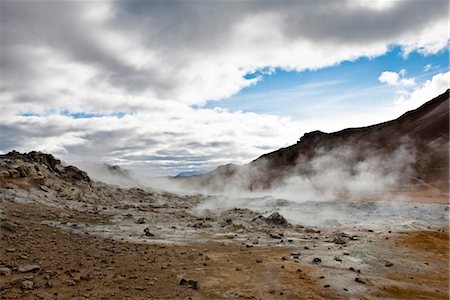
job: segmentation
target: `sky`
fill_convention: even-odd
[[[295,143],[304,133],[315,130],[329,132],[387,121],[417,107],[448,89],[450,80],[449,59],[449,2],[445,0],[385,1],[380,0],[342,1],[35,1],[5,1],[0,1],[0,110],[0,152],[37,150],[53,154],[66,162],[88,161],[115,164],[146,174],[169,175],[190,171],[206,171],[227,163],[245,164],[263,154]]]

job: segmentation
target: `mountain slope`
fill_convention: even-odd
[[[253,190],[272,188],[282,184],[289,178],[293,176],[301,176],[308,178],[317,174],[320,159],[324,157],[328,159],[333,166],[338,160],[340,167],[352,174],[360,169],[362,165],[371,160],[383,168],[381,175],[395,173],[401,174],[398,185],[407,187],[415,183],[426,183],[438,188],[443,191],[448,191],[449,137],[449,90],[431,100],[415,110],[408,112],[394,120],[362,128],[351,128],[329,134],[317,131],[306,134],[295,144],[261,156],[245,166],[228,165],[222,166],[208,173],[180,180],[197,187],[206,187],[217,190],[222,190],[232,186]],[[328,165],[319,166],[326,171]]]

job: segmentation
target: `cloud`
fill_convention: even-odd
[[[228,161],[245,162],[260,154],[294,142],[307,126],[287,118],[258,114],[201,108],[208,101],[224,99],[258,82],[262,77],[249,78],[244,75],[278,68],[297,71],[318,69],[363,57],[374,57],[384,54],[394,45],[399,45],[407,56],[412,51],[429,54],[444,50],[448,42],[447,27],[447,3],[443,1],[393,1],[388,5],[381,2],[363,1],[344,1],[288,2],[220,1],[206,3],[202,1],[2,1],[0,66],[3,72],[0,87],[2,152],[16,148],[20,150],[42,150],[62,155],[66,160],[83,157],[133,164],[132,158],[159,158],[154,162],[150,159],[143,162],[170,170],[175,169],[182,155],[187,160],[186,169],[193,166],[203,169]],[[95,114],[99,117],[74,119],[70,113]],[[413,79],[403,78],[399,80],[405,86],[413,86]],[[122,118],[107,115],[125,113]],[[28,112],[39,116],[19,116]]]
[[[291,70],[317,69],[365,56],[370,57],[384,54],[392,44],[398,44],[408,52],[416,50],[426,53],[434,53],[444,48],[448,42],[447,30],[447,4],[443,1],[399,1],[382,9],[364,2],[355,5],[355,1],[333,2],[319,1],[310,6],[300,2],[289,2],[279,5],[269,2],[231,2],[220,1],[207,4],[195,1],[173,1],[166,3],[151,1],[97,2],[8,2],[2,2],[2,67],[3,73],[2,92],[6,99],[5,108],[13,110],[17,100],[31,110],[70,106],[69,110],[111,111],[120,107],[129,111],[144,109],[152,110],[157,101],[176,101],[188,104],[199,104],[228,97],[257,82],[258,78],[246,79],[244,75],[259,69],[275,67]],[[58,13],[58,18],[49,17]]]
[[[390,85],[394,85],[398,84],[399,76],[399,74],[395,72],[387,71],[383,71],[385,72],[382,72],[378,79],[380,82],[389,84]]]
[[[397,72],[387,71],[382,72],[378,79],[380,82],[388,84],[388,85],[406,87],[412,86],[416,85],[415,78],[407,78],[406,75],[406,71],[405,69],[401,69],[397,74]]]
[[[3,142],[0,151],[4,152],[10,150],[12,145],[19,151],[37,150],[54,153],[63,159],[74,161],[85,160],[100,161],[133,167],[138,164],[144,164],[154,174],[175,174],[182,170],[210,170],[218,165],[230,162],[240,163],[247,162],[268,151],[295,143],[302,125],[288,118],[261,114],[238,112],[232,113],[226,110],[217,109],[211,110],[186,108],[179,111],[173,111],[168,114],[152,113],[143,113],[132,115],[126,115],[120,118],[113,116],[74,119],[70,116],[62,115],[27,116],[15,116],[3,118],[0,134]]]
[[[449,84],[450,82],[450,71],[445,73],[441,73],[434,75],[431,79],[426,81],[418,87],[412,91],[408,93],[400,95],[395,102],[397,107],[398,108],[404,111],[407,110],[415,109],[429,100],[431,95],[436,96],[444,92],[450,88]]]

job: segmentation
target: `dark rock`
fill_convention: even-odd
[[[8,222],[2,222],[0,225],[0,230],[5,230],[11,232],[16,232],[17,228],[17,227],[14,223]]]
[[[312,261],[312,263],[317,264],[321,263],[322,262],[321,259],[316,257],[316,259],[315,257]]]
[[[136,224],[145,224],[146,223],[146,219],[142,217],[140,218],[136,221]]]
[[[154,234],[150,232],[150,230],[147,226],[144,230],[144,232],[145,236],[152,237],[154,236]]]
[[[355,277],[354,281],[362,284],[366,284],[366,281],[359,277]]]
[[[269,236],[274,239],[281,239],[282,238],[281,235],[272,233],[269,233]]]
[[[265,219],[266,223],[271,224],[269,225],[283,226],[287,226],[291,224],[282,216],[282,215],[277,212],[275,212],[266,218]]]
[[[179,285],[181,285],[186,286],[195,290],[199,289],[198,288],[198,284],[197,281],[191,280],[187,280],[183,278],[180,281]]]

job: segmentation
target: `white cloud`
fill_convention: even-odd
[[[397,108],[401,111],[411,110],[416,108],[428,101],[431,97],[436,96],[444,92],[449,89],[450,77],[450,72],[436,74],[429,80],[424,83],[411,92],[401,95],[400,95],[396,101]]]
[[[385,83],[389,85],[402,87],[402,88],[414,86],[416,84],[415,79],[416,78],[407,78],[406,75],[406,70],[402,68],[399,72],[385,71],[381,73],[378,79],[380,82]]]
[[[389,71],[386,71],[382,72],[378,79],[380,82],[389,84],[390,85],[397,85],[399,80],[399,73]]]
[[[429,54],[445,49],[447,42],[447,4],[441,1],[341,2],[316,2],[307,5],[303,2],[278,3],[245,1],[184,2],[124,1],[110,2],[76,1],[1,1],[2,21],[1,27],[2,47],[0,58],[2,77],[0,84],[2,151],[39,149],[62,155],[66,159],[74,159],[80,156],[131,163],[139,158],[155,166],[175,169],[183,157],[187,167],[205,168],[231,160],[245,162],[263,153],[294,142],[310,125],[271,115],[208,109],[195,109],[190,106],[228,97],[257,82],[260,78],[246,79],[244,75],[260,70],[314,70],[365,57],[372,58],[386,53],[392,45],[399,45],[406,55],[413,51]],[[416,82],[401,71],[382,74],[379,79],[388,84],[412,88]],[[129,113],[122,118],[110,117],[75,119],[61,113],[80,112],[107,114],[122,112]],[[23,113],[38,113],[42,117],[19,117]]]

